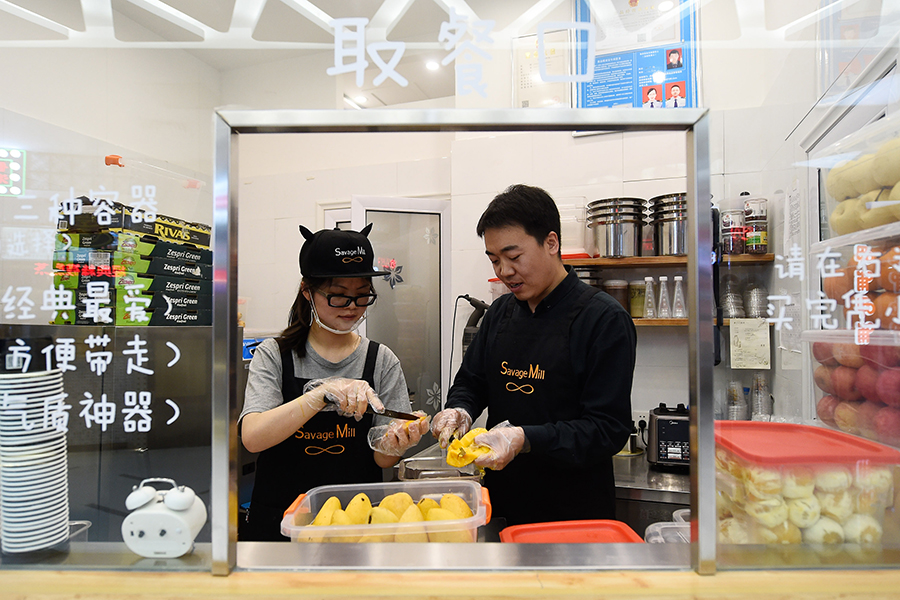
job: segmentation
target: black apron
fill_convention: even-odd
[[[509,302],[487,360],[489,406],[488,429],[507,419],[515,426],[540,425],[579,418],[581,389],[571,362],[570,329],[575,318],[599,290],[592,288],[583,291],[567,313],[551,318],[511,320],[515,302]],[[615,484],[611,457],[576,467],[563,466],[558,460],[529,453],[521,453],[501,471],[486,470],[484,482],[489,491],[494,515],[505,518],[508,525],[552,521],[615,518]]]
[[[324,485],[381,482],[383,478],[382,469],[374,462],[373,451],[368,445],[367,434],[373,423],[373,415],[366,414],[359,422],[352,418],[339,416],[336,411],[318,413],[292,436],[275,446],[261,452],[257,458],[255,480],[248,512],[246,541],[289,541],[280,531],[280,523],[284,512],[300,494],[312,488]],[[282,387],[283,402],[288,402],[302,395],[304,386],[311,380],[294,377],[293,350],[284,350],[281,355],[283,372]],[[369,340],[362,379],[374,388],[374,375],[379,343]]]

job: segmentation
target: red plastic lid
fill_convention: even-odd
[[[900,464],[900,451],[869,440],[838,431],[808,425],[751,421],[721,421],[715,423],[715,436],[717,444],[744,460],[754,463],[769,465],[798,464],[847,464],[863,461],[880,464]]]
[[[641,543],[645,541],[625,523],[613,520],[578,520],[518,525],[509,527],[500,531],[501,542],[512,543]]]
[[[573,253],[571,254],[562,254],[561,257],[562,260],[577,259],[587,259],[592,258],[590,254],[584,253]]]

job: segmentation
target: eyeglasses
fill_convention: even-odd
[[[339,294],[329,294],[316,290],[319,293],[325,297],[329,306],[336,308],[345,308],[353,304],[359,307],[365,307],[373,305],[376,302],[377,294],[367,294],[356,296],[351,296]]]

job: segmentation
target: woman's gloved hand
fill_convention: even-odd
[[[478,466],[495,470],[501,470],[510,463],[523,448],[527,442],[523,428],[511,425],[508,421],[504,421],[486,432],[475,437],[474,444],[489,446],[491,452],[478,456],[473,462]]]
[[[465,410],[457,408],[450,408],[442,411],[435,415],[432,421],[431,428],[432,435],[439,440],[441,448],[447,448],[451,436],[461,437],[469,431],[472,423],[472,418]]]
[[[329,410],[330,404],[342,416],[348,417],[353,416],[357,422],[361,419],[370,404],[376,413],[384,411],[383,404],[369,384],[363,380],[333,377],[329,378],[312,380],[304,386],[304,395],[309,397],[311,405],[316,404],[322,404],[317,410]]]
[[[412,414],[420,415],[421,419],[414,421],[396,419],[392,420],[389,424],[370,428],[368,435],[368,441],[370,448],[385,455],[394,456],[401,456],[410,448],[416,445],[424,434],[428,432],[430,424],[428,416],[422,411],[416,411]]]

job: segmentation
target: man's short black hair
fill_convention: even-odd
[[[527,234],[535,238],[539,244],[543,244],[550,232],[555,232],[560,242],[560,248],[562,243],[559,211],[553,198],[543,189],[522,184],[513,184],[495,197],[481,216],[476,227],[477,236],[484,238],[485,230],[520,225]]]

